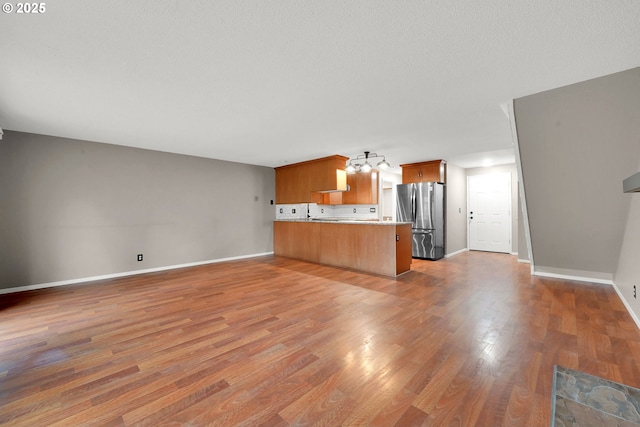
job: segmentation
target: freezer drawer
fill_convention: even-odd
[[[440,241],[443,239],[440,239],[435,230],[414,230],[412,232],[412,257],[433,260],[441,259],[444,255],[444,246]]]

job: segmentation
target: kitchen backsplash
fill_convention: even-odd
[[[304,219],[308,218],[308,204],[276,204],[276,219]]]
[[[361,204],[355,205],[320,205],[312,203],[305,204],[282,204],[276,205],[276,219],[286,219],[331,218],[347,219],[370,220],[378,220],[378,205],[365,205]]]

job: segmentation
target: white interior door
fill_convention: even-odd
[[[475,250],[510,253],[511,249],[511,178],[510,173],[498,173],[500,174],[477,175],[467,177],[468,205],[468,250]]]

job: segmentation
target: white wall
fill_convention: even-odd
[[[465,169],[454,164],[448,162],[447,167],[446,202],[446,243],[445,245],[446,255],[454,254],[463,250],[467,249],[467,208],[466,185],[466,174]]]
[[[379,185],[380,191],[379,195],[380,207],[380,218],[382,221],[383,216],[387,216],[387,213],[391,213],[392,219],[394,222],[396,219],[396,201],[397,195],[396,186],[402,183],[402,176],[398,174],[387,171],[380,171],[379,179],[381,184]],[[384,190],[385,184],[386,182],[391,188],[391,190]]]

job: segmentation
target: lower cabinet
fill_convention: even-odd
[[[274,254],[340,267],[388,276],[395,276],[410,270],[411,259],[411,224],[388,224],[346,223],[340,222],[274,221]]]
[[[410,224],[405,224],[401,225],[397,225],[395,230],[396,234],[396,275],[410,270],[412,259],[412,229]]]

